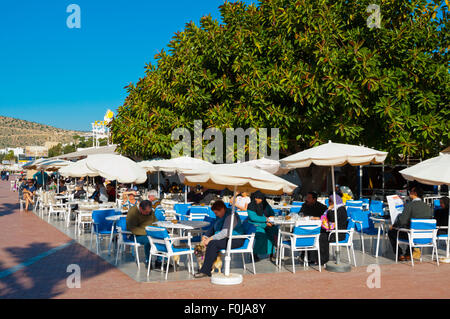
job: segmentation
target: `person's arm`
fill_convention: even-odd
[[[231,215],[232,217],[231,213],[225,220],[221,231],[211,237],[211,240],[220,240],[226,238],[228,238],[230,225],[231,225]],[[233,227],[236,227],[236,220],[234,220]],[[235,214],[235,218],[240,218],[236,215],[238,214]]]
[[[403,212],[400,214],[398,216],[396,221],[392,221],[395,227],[402,228],[408,227],[409,222],[411,218],[411,204],[409,204],[405,206]]]
[[[249,210],[247,211],[248,215],[248,219],[253,222],[257,223],[261,223],[265,224],[267,222],[267,218],[264,216],[260,216],[255,212],[251,210]]]

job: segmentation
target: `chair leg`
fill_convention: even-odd
[[[364,238],[362,230],[361,229],[360,235],[361,245],[363,254],[365,254]]]
[[[317,252],[318,250],[318,260],[319,268],[319,272],[321,272],[321,265],[320,252],[320,248],[319,246]]]
[[[346,246],[348,256],[348,260],[349,264],[351,263],[351,259],[350,255],[349,246]]]
[[[356,268],[356,260],[354,248],[352,243],[351,249],[353,254],[354,265]]]
[[[256,274],[256,271],[254,259],[253,252],[250,253],[251,256],[253,268],[253,274]]]
[[[118,245],[116,253],[116,259],[115,264],[117,265],[119,253],[121,249],[121,245],[122,247],[121,243],[118,243]]]
[[[167,280],[169,267],[170,263],[170,256],[169,256],[167,261],[167,265],[166,270],[165,280]]]
[[[410,245],[409,244],[410,254],[412,266],[414,266],[414,260],[413,262],[414,257],[413,259],[412,249],[412,246]]]
[[[246,270],[246,266],[245,262],[244,253],[240,254],[242,255],[242,259],[244,272],[244,274]]]
[[[399,244],[397,239],[396,246],[396,255],[395,260],[397,264],[398,262],[398,252]]]
[[[294,251],[292,247],[291,248],[291,255],[292,261],[293,273],[295,273],[295,264],[294,255]]]
[[[140,263],[139,259],[138,246],[135,245],[136,261],[139,271],[140,269]]]
[[[151,266],[152,255],[150,251],[148,265],[147,273],[147,277],[149,277]]]

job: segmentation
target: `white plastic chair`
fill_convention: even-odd
[[[250,254],[252,262],[253,270],[253,274],[256,274],[256,271],[254,259],[253,249],[255,238],[255,229],[253,225],[249,223],[246,223],[248,227],[245,232],[247,233],[243,235],[233,235],[232,239],[245,239],[243,246],[236,248],[230,250],[230,257],[234,254],[240,253],[242,255],[242,259],[244,272],[246,271],[246,265],[245,261],[244,254]],[[221,252],[223,254],[227,253],[225,249],[224,248]]]
[[[318,257],[319,270],[321,273],[320,248],[319,243],[319,239],[321,227],[320,223],[312,223],[296,225],[294,228],[293,233],[286,232],[284,231],[280,231],[281,239],[280,250],[281,248],[281,262],[284,258],[284,251],[286,247],[291,251],[291,255],[292,263],[293,273],[295,273],[295,263],[294,252],[303,251],[317,251]],[[304,267],[308,266],[307,255],[305,252]]]
[[[136,241],[135,235],[131,231],[127,231],[126,224],[126,217],[121,217],[117,222],[116,226],[118,233],[118,239],[115,264],[117,265],[118,259],[119,254],[121,253],[125,246],[129,246],[135,249],[135,258],[137,266],[140,271],[139,252],[138,248],[142,245]]]
[[[356,259],[353,244],[353,237],[355,225],[355,221],[354,221],[350,219],[348,222],[347,229],[345,230],[338,230],[337,232],[340,233],[344,233],[346,234],[346,238],[342,241],[338,241],[337,245],[335,241],[330,241],[329,244],[330,247],[346,247],[347,249],[348,258],[349,262],[351,261],[350,250],[351,249],[353,256],[353,260],[355,268],[356,266]],[[336,231],[337,230],[334,230],[330,231],[330,237],[332,233],[336,234]]]
[[[398,249],[399,245],[409,245],[412,266],[414,266],[413,256],[412,251],[413,248],[420,248],[421,254],[420,260],[422,263],[422,249],[425,247],[430,247],[433,249],[432,254],[432,261],[434,257],[434,253],[436,253],[436,262],[439,267],[439,259],[437,247],[437,236],[436,219],[411,219],[410,229],[400,228],[397,233],[396,256],[396,264],[398,261]],[[408,234],[408,238],[407,240],[399,238],[400,231]]]
[[[189,273],[194,273],[193,260],[193,254],[194,252],[192,248],[191,241],[192,236],[190,235],[187,236],[173,237],[169,234],[166,228],[160,227],[148,226],[144,229],[146,229],[147,234],[150,244],[150,248],[149,263],[148,267],[147,276],[149,276],[151,267],[151,256],[159,256],[163,258],[167,258],[167,267],[165,277],[166,281],[167,279],[169,266],[170,262],[170,258],[173,259],[174,269],[176,268],[175,260],[172,257],[177,256],[187,255],[188,259],[188,263],[187,267]],[[180,248],[174,247],[174,242],[178,242],[182,240],[187,240],[187,247]],[[161,271],[163,266],[163,263],[161,263]]]

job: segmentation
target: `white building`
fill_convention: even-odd
[[[0,154],[6,154],[12,151],[14,152],[14,156],[18,157],[19,155],[23,155],[25,153],[23,148],[11,148],[7,147],[9,148],[0,149]]]

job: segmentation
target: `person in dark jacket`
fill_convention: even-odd
[[[227,248],[229,233],[229,229],[231,225],[232,210],[226,207],[222,200],[218,200],[212,204],[211,210],[216,214],[217,219],[202,238],[202,242],[206,247],[206,251],[203,265],[199,272],[193,277],[200,278],[211,276],[211,270],[214,262],[220,250]],[[244,228],[238,214],[234,212],[233,225],[233,235],[242,235],[244,232]],[[235,238],[237,239],[232,239],[231,248],[237,248],[242,246],[245,241],[243,238]]]
[[[435,210],[434,217],[435,215],[436,222],[438,227],[444,227],[448,226],[449,212],[449,198],[447,197],[441,197],[440,200],[440,208]],[[446,229],[439,229],[438,231],[438,235],[445,234],[447,234],[448,230]]]
[[[399,214],[396,220],[391,222],[393,223],[388,232],[389,239],[393,248],[394,252],[396,251],[397,241],[397,228],[410,228],[411,219],[431,219],[433,216],[433,212],[430,206],[422,201],[423,191],[419,186],[415,186],[410,189],[409,196],[411,201],[405,205],[403,212]],[[400,246],[398,249],[400,261],[409,260],[411,259],[410,253],[409,246],[404,254]],[[408,234],[404,232],[399,232],[399,239],[408,239]]]
[[[322,266],[329,261],[329,242],[335,242],[336,240],[335,234],[329,235],[328,230],[333,230],[336,228],[335,221],[335,213],[334,209],[335,205],[336,205],[337,215],[337,222],[338,230],[343,230],[347,229],[347,212],[342,200],[341,196],[336,194],[336,204],[334,203],[334,196],[332,195],[329,196],[329,206],[325,213],[320,217],[312,217],[312,219],[322,219],[322,227],[324,231],[322,231],[319,238],[320,254],[320,259]],[[313,265],[318,265],[317,252],[311,252],[311,261]],[[340,241],[345,239],[345,234],[341,233],[338,237],[339,242]]]
[[[327,206],[317,201],[318,195],[317,193],[313,192],[308,192],[305,199],[305,203],[302,206],[301,211],[300,209],[300,214],[302,214],[305,216],[315,217],[319,217],[320,218],[327,209]]]

